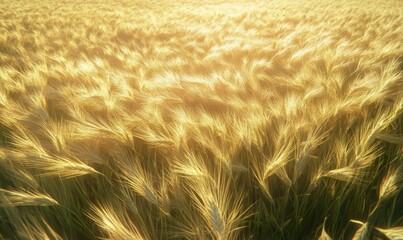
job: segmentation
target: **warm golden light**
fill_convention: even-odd
[[[401,215],[403,164],[402,158],[403,50],[403,2],[399,0],[286,1],[274,0],[204,0],[152,1],[132,0],[44,1],[0,0],[0,239],[218,239],[401,239],[403,222]]]

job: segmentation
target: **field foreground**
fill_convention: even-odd
[[[21,1],[0,0],[0,239],[232,239],[403,239],[403,124],[402,119],[403,87],[403,0],[366,1],[192,0],[168,1],[111,0]]]

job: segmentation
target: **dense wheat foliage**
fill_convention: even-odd
[[[403,239],[403,124],[402,119],[403,87],[403,2],[399,0],[368,1],[192,0],[169,1],[111,0],[22,1],[18,0],[1,0],[0,5],[0,239],[219,239]]]

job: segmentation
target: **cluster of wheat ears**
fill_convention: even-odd
[[[0,5],[0,239],[111,239],[115,240],[164,239],[403,239],[403,155],[402,116],[403,94],[403,2],[399,0],[370,1],[190,0],[171,1],[109,0],[24,1],[1,0]]]

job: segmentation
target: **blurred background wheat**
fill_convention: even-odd
[[[403,157],[402,115],[403,93],[403,2],[399,0],[377,1],[307,1],[249,0],[112,1],[91,0],[43,1],[1,0],[0,5],[0,239],[7,239],[247,239],[403,239]]]

